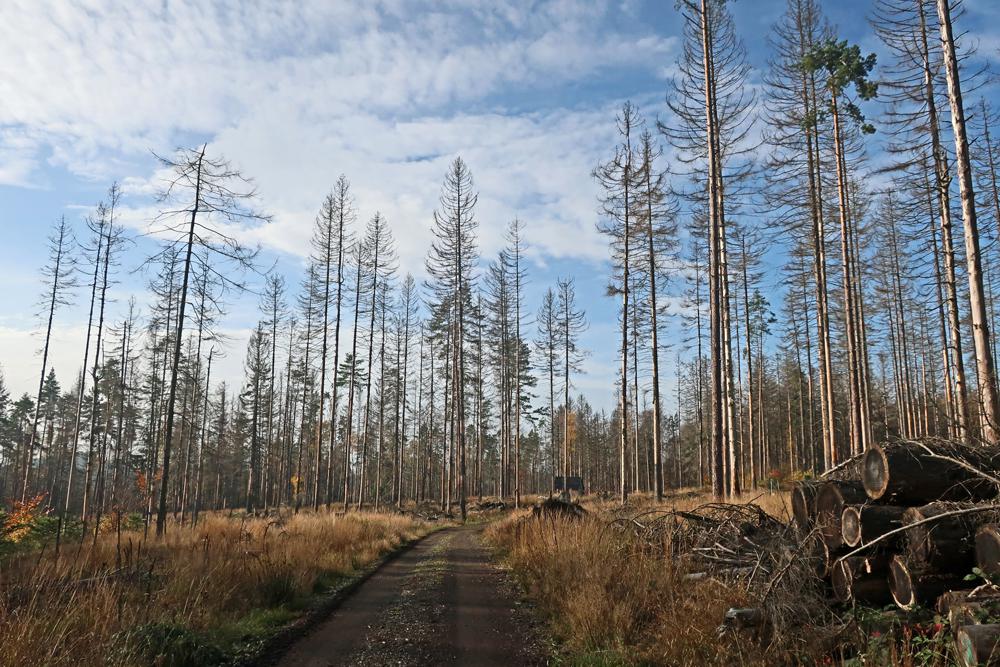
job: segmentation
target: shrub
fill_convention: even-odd
[[[225,663],[225,655],[218,647],[207,641],[200,635],[184,627],[165,623],[150,623],[115,634],[111,640],[113,660],[129,663],[153,664],[163,667],[189,667],[195,665],[202,665],[208,667]]]

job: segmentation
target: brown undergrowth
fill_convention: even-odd
[[[429,532],[432,524],[410,517],[362,512],[343,515],[303,513],[280,518],[249,518],[207,517],[196,528],[172,526],[164,539],[144,539],[141,531],[108,532],[93,544],[90,539],[64,544],[57,558],[50,547],[8,556],[0,562],[0,665],[233,664],[252,656],[267,636],[305,612],[312,600],[342,584],[348,577],[404,543]]]
[[[815,659],[805,642],[798,643],[793,652],[776,650],[749,631],[719,633],[719,627],[727,609],[753,604],[745,591],[712,577],[699,577],[684,559],[665,556],[666,549],[652,547],[633,532],[620,529],[621,511],[617,503],[590,499],[584,503],[590,512],[581,519],[551,515],[529,520],[518,514],[488,527],[487,539],[494,545],[550,621],[559,660],[570,664],[743,665],[767,665],[809,662]],[[785,494],[742,496],[741,502],[753,501],[777,518],[787,519],[787,498]],[[667,499],[665,506],[682,510],[693,509],[711,499],[700,493],[678,493]],[[654,508],[658,505],[647,497],[633,499],[632,513]]]

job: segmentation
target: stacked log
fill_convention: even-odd
[[[844,544],[841,525],[842,517],[845,506],[860,503],[867,499],[864,487],[859,482],[840,480],[831,480],[822,484],[817,493],[815,501],[816,509],[816,525],[828,547],[833,551]]]
[[[969,573],[976,562],[976,538],[979,528],[1000,519],[1000,509],[989,503],[965,503],[935,502],[919,507],[910,508],[903,514],[903,523],[906,527],[905,552],[910,562],[939,571]],[[964,511],[969,513],[953,514]]]
[[[844,508],[841,523],[843,542],[849,547],[856,547],[863,543],[868,543],[892,530],[901,527],[903,515],[907,508],[902,506],[870,504],[865,503],[860,505],[851,505]],[[882,550],[891,549],[903,541],[901,537],[887,540],[882,546]]]
[[[1000,624],[974,624],[963,626],[957,631],[955,640],[957,657],[962,667],[1000,666]]]
[[[1000,524],[988,523],[980,527],[977,532],[975,542],[976,558],[978,566],[985,574],[995,576],[1000,574]]]
[[[816,516],[816,500],[819,493],[828,482],[845,481],[857,484],[861,478],[863,459],[863,455],[858,455],[847,460],[835,468],[823,474],[821,478],[804,480],[797,483],[792,489],[791,496],[792,516],[800,530],[807,531],[814,527]]]
[[[885,554],[871,557],[858,556],[837,560],[831,570],[831,581],[834,597],[840,602],[846,604],[860,603],[871,606],[880,607],[892,602],[887,575],[889,559]]]
[[[826,567],[818,567],[829,579],[834,598],[841,603],[882,605],[893,601],[904,610],[931,603],[967,585],[963,580],[977,563],[985,573],[1000,575],[1000,505],[990,501],[998,496],[996,480],[1000,475],[1000,448],[972,447],[944,441],[909,442],[901,441],[874,446],[832,475],[798,484],[792,494],[793,516],[802,533],[811,540],[821,539],[823,549],[810,549]],[[955,621],[968,620],[961,614]]]
[[[994,448],[973,448],[945,442],[917,443],[900,442],[873,446],[864,454],[862,481],[870,499],[900,505],[917,506],[936,501],[963,501],[988,500],[997,497],[997,484],[976,471],[996,471],[1000,466],[1000,452]]]
[[[1000,665],[1000,625],[981,621],[1000,617],[1000,589],[986,585],[967,592],[965,578],[977,565],[984,576],[1000,577],[1000,505],[997,501],[1000,476],[1000,448],[974,447],[943,441],[911,442],[902,441],[873,446],[860,457],[860,466],[854,462],[846,469],[855,473],[801,485],[792,499],[796,524],[814,540],[818,534],[826,550],[827,572],[834,598],[841,603],[880,606],[892,601],[904,611],[935,603],[938,613],[947,617],[954,631],[955,653],[959,665]]]

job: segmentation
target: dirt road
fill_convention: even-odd
[[[545,664],[531,630],[530,614],[517,604],[517,595],[506,576],[494,566],[480,539],[481,530],[473,526],[443,530],[426,538],[399,557],[385,565],[358,588],[329,618],[293,646],[277,664],[283,667],[324,667],[336,665],[466,665],[487,666]]]

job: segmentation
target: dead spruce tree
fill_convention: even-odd
[[[411,274],[407,274],[402,282],[401,293],[398,303],[399,337],[397,343],[397,357],[396,362],[398,374],[397,386],[395,442],[395,462],[394,497],[397,508],[401,508],[404,500],[404,467],[407,442],[407,428],[408,394],[410,375],[410,353],[413,332],[420,322],[419,310],[419,298],[416,282]],[[400,349],[403,357],[400,365]],[[419,407],[416,416],[419,418]],[[419,427],[416,432],[419,438]]]
[[[351,352],[344,361],[344,365],[338,374],[341,379],[346,385],[348,390],[347,397],[346,412],[344,420],[344,447],[345,457],[344,461],[343,510],[347,512],[350,502],[351,480],[351,458],[353,450],[354,435],[353,430],[353,420],[355,400],[355,392],[359,377],[359,363],[357,356],[358,331],[362,302],[363,269],[365,265],[365,244],[360,240],[355,240],[353,249],[355,274],[354,281],[353,318]]]
[[[640,207],[639,196],[641,185],[641,157],[638,152],[637,134],[640,129],[641,121],[637,108],[627,101],[615,119],[620,140],[610,161],[598,165],[593,174],[603,192],[600,197],[600,211],[604,219],[598,226],[599,231],[610,238],[614,272],[608,292],[622,297],[621,321],[621,361],[619,419],[620,500],[624,505],[628,496],[628,422],[629,418],[628,383],[630,295],[630,270],[635,259],[631,255],[631,242]]]
[[[116,183],[109,190],[106,202],[99,203],[94,217],[87,219],[92,233],[98,237],[97,246],[101,246],[103,237],[103,254],[100,261],[100,279],[97,291],[97,318],[95,340],[95,354],[91,372],[92,383],[89,436],[81,510],[81,519],[86,527],[95,461],[95,450],[99,420],[101,363],[105,315],[111,276],[111,267],[117,265],[117,256],[120,252],[125,241],[122,228],[116,227],[118,205],[121,193]]]
[[[513,385],[514,397],[513,430],[514,444],[514,491],[515,507],[520,507],[522,491],[522,440],[521,436],[523,361],[522,355],[523,343],[521,335],[522,319],[523,291],[526,273],[523,264],[524,243],[522,235],[525,223],[515,218],[508,226],[507,235],[510,263],[510,275],[512,280],[513,326],[512,332],[514,340],[514,378]]]
[[[684,19],[683,51],[678,63],[680,73],[674,80],[667,104],[674,118],[658,127],[679,153],[681,164],[688,167],[695,187],[685,196],[698,211],[705,210],[708,255],[707,270],[708,278],[710,385],[710,452],[713,489],[718,496],[738,493],[742,455],[735,422],[735,399],[730,280],[728,265],[727,221],[737,207],[740,193],[738,186],[752,172],[752,158],[757,145],[750,139],[755,101],[752,89],[747,86],[749,70],[745,48],[738,36],[725,0],[683,0],[678,7]]]
[[[984,425],[984,439],[991,444],[1000,443],[1000,406],[987,312],[972,166],[966,124],[961,78],[952,23],[951,0],[936,0],[947,88],[955,146],[956,166],[963,220],[965,247],[973,337],[976,355],[978,387]]]
[[[213,267],[213,271],[229,287],[243,288],[243,284],[229,273],[216,266],[220,262],[233,265],[239,270],[253,269],[256,252],[245,247],[237,238],[239,226],[268,221],[268,217],[250,206],[256,195],[252,182],[223,158],[208,157],[206,144],[198,149],[181,149],[172,158],[160,158],[162,164],[171,174],[157,197],[163,207],[152,223],[153,233],[164,238],[165,248],[182,247],[184,256],[165,418],[162,471],[156,523],[156,536],[164,536],[166,527],[171,450],[174,432],[175,412],[189,282],[195,251],[201,255],[200,261]]]
[[[438,208],[433,215],[433,228],[434,238],[426,260],[427,271],[431,278],[430,288],[437,303],[449,305],[453,315],[450,362],[452,374],[451,408],[450,413],[452,430],[455,435],[458,463],[457,485],[462,519],[466,519],[466,442],[465,413],[466,401],[465,342],[467,338],[466,320],[467,304],[471,299],[475,278],[474,270],[478,255],[476,237],[477,223],[474,211],[478,200],[471,173],[462,159],[457,156],[446,173]]]
[[[558,350],[557,345],[559,324],[556,295],[555,291],[549,287],[543,296],[536,317],[536,321],[538,329],[535,345],[542,360],[541,368],[548,378],[548,411],[549,441],[551,468],[551,483],[550,492],[555,492],[555,479],[556,473],[559,468],[556,445],[555,414],[555,376]]]
[[[823,17],[817,0],[788,0],[786,10],[773,29],[771,45],[774,52],[765,80],[767,92],[763,99],[766,120],[765,139],[772,150],[765,172],[765,199],[779,213],[778,222],[809,251],[816,339],[816,356],[821,452],[820,468],[827,469],[833,466],[835,442],[835,398],[826,248],[827,244],[826,213],[820,134],[825,129],[818,120],[817,77],[801,68],[801,61],[814,46],[829,35],[829,29]],[[813,368],[812,359],[806,359],[810,375]],[[808,299],[803,294],[803,306],[809,306]],[[811,341],[806,337],[806,346],[812,348]]]
[[[39,314],[46,322],[44,340],[41,351],[42,359],[38,388],[25,457],[25,463],[22,481],[21,502],[26,502],[29,491],[31,471],[38,425],[48,367],[50,345],[54,319],[57,308],[70,305],[69,299],[76,286],[76,261],[72,249],[74,240],[71,228],[64,215],[55,226],[48,240],[48,262],[42,269],[42,276],[45,282],[45,290],[39,302]]]
[[[885,125],[893,140],[887,147],[887,152],[894,157],[897,180],[904,182],[930,222],[930,245],[936,284],[940,335],[943,351],[944,381],[950,433],[965,440],[970,426],[962,328],[957,291],[956,256],[954,248],[950,158],[943,141],[939,106],[946,94],[941,83],[942,49],[934,34],[935,0],[878,0],[871,23],[894,59],[889,66],[883,69],[881,87],[890,106],[885,115]],[[939,219],[940,235],[935,228],[935,218]]]
[[[333,318],[333,362],[334,376],[337,367],[339,352],[341,313],[343,303],[344,263],[345,243],[350,243],[348,226],[352,224],[356,216],[350,196],[349,183],[342,174],[324,201],[315,222],[312,240],[312,262],[317,266],[320,318],[320,346],[319,357],[320,415],[316,428],[312,498],[313,508],[318,510],[321,500],[320,483],[323,451],[327,377],[327,369],[330,363],[328,350],[330,334],[331,314]],[[335,376],[331,382],[330,441],[327,464],[326,503],[331,503],[333,444],[336,440],[337,383]]]
[[[562,354],[563,388],[563,427],[562,470],[564,491],[568,494],[568,482],[571,466],[571,430],[570,425],[571,413],[570,408],[571,374],[581,370],[580,365],[585,355],[578,345],[579,336],[587,327],[585,312],[578,309],[576,302],[575,281],[571,278],[557,280],[558,304],[557,308],[559,344]]]
[[[361,509],[366,491],[370,437],[372,404],[373,365],[375,353],[376,323],[387,308],[386,289],[395,275],[396,259],[394,241],[385,218],[376,212],[368,224],[363,242],[365,246],[365,256],[369,262],[364,269],[365,276],[370,280],[370,287],[367,295],[369,308],[367,370],[365,376],[365,399],[361,446],[359,486],[357,500],[357,508]],[[384,354],[384,327],[380,327],[380,359]]]
[[[677,234],[676,223],[676,204],[670,200],[666,180],[666,173],[657,167],[657,161],[662,157],[662,151],[648,131],[644,131],[640,137],[641,169],[639,173],[640,185],[639,194],[642,210],[638,227],[643,231],[646,258],[639,271],[648,281],[650,345],[652,372],[652,414],[654,486],[653,490],[658,500],[662,499],[664,487],[663,463],[662,402],[660,391],[660,340],[659,336],[660,294],[664,286],[661,279],[669,266],[676,263]]]
[[[285,301],[285,281],[281,275],[271,271],[266,276],[260,306],[261,313],[264,317],[263,324],[269,328],[270,357],[269,366],[270,374],[267,379],[266,402],[266,411],[267,429],[265,433],[265,448],[264,458],[265,462],[260,479],[260,495],[265,511],[269,505],[270,498],[277,495],[276,491],[282,480],[270,480],[273,460],[275,458],[276,420],[275,408],[279,400],[276,383],[278,369],[277,356],[279,329],[283,323],[288,310]],[[199,359],[200,357],[200,331],[199,333]],[[320,473],[317,466],[316,477]]]

